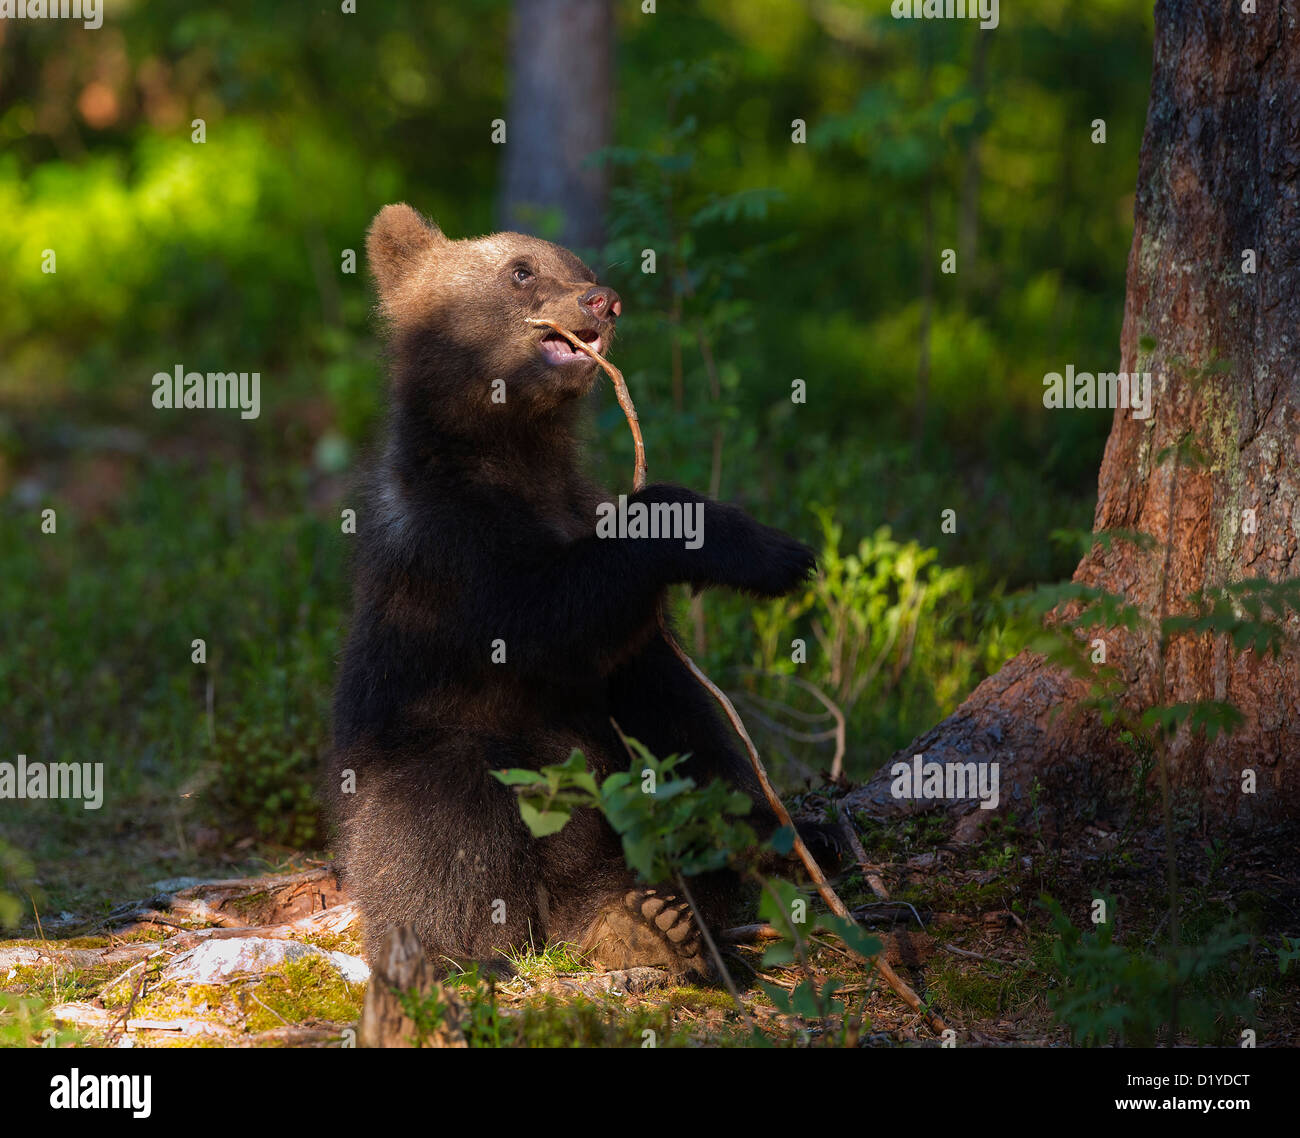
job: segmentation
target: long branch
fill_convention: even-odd
[[[658,621],[666,641],[697,682],[709,692],[718,703],[745,747],[751,764],[770,807],[780,823],[792,832],[794,848],[820,895],[834,914],[855,924],[852,914],[830,885],[820,867],[800,836],[787,809],[772,785],[757,750],[732,702],[709,678],[682,649],[669,629],[661,608]],[[646,486],[647,470],[644,444],[637,414],[622,373],[573,332],[548,320],[528,319],[530,324],[548,327],[566,338],[572,346],[592,358],[609,376],[614,386],[617,400],[626,417],[633,438],[635,459],[634,463],[633,492]],[[938,1014],[925,1009],[919,997],[879,954],[871,961],[892,988],[914,1011],[924,1016],[936,1033],[942,1033],[948,1027]]]

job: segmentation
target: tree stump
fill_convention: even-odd
[[[363,1007],[358,1042],[360,1047],[467,1047],[462,1028],[462,1005],[455,994],[436,981],[434,969],[425,954],[413,927],[409,924],[390,930],[384,938],[377,958],[371,962],[372,972]],[[418,1003],[417,1019],[408,1013],[412,996]]]

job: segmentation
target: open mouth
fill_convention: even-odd
[[[543,358],[551,365],[561,365],[580,360],[593,363],[585,353],[573,347],[567,339],[556,332],[550,331],[540,340],[540,348]],[[586,343],[597,353],[602,352],[602,338],[596,329],[573,329],[573,334]]]

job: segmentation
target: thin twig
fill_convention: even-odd
[[[636,411],[622,373],[574,333],[548,320],[529,318],[527,322],[533,325],[548,327],[568,339],[572,346],[588,355],[608,374],[614,386],[617,400],[626,418],[633,437],[635,455],[633,485],[634,492],[643,488],[646,483],[646,460],[644,444]]]
[[[753,706],[753,701],[744,693],[737,693],[736,699],[743,704],[750,705],[753,717],[771,730],[793,741],[814,743],[823,742],[836,737],[837,731],[833,727],[821,731],[811,732],[802,731],[784,724],[764,714]]]
[[[835,733],[836,747],[831,766],[830,776],[831,782],[840,783],[843,778],[843,764],[846,748],[846,719],[844,713],[839,706],[815,685],[801,677],[791,675],[784,677],[808,692],[821,702],[835,722]]]
[[[947,951],[959,956],[993,963],[1005,966],[1018,965],[1022,962],[1004,960],[957,947],[946,943],[941,946]]]
[[[849,813],[845,811],[840,818],[840,824],[864,878],[875,895],[882,901],[891,901],[890,895],[878,873],[869,864],[866,853],[857,834]]]
[[[294,1026],[286,1019],[273,1009],[266,1005],[261,999],[257,997],[254,991],[250,989],[247,994],[260,1006],[278,1019],[288,1027]]]

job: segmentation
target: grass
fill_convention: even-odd
[[[550,945],[536,951],[522,951],[506,953],[505,958],[517,976],[527,984],[536,984],[553,978],[558,975],[593,971],[593,967],[583,956],[578,946],[565,943]]]

